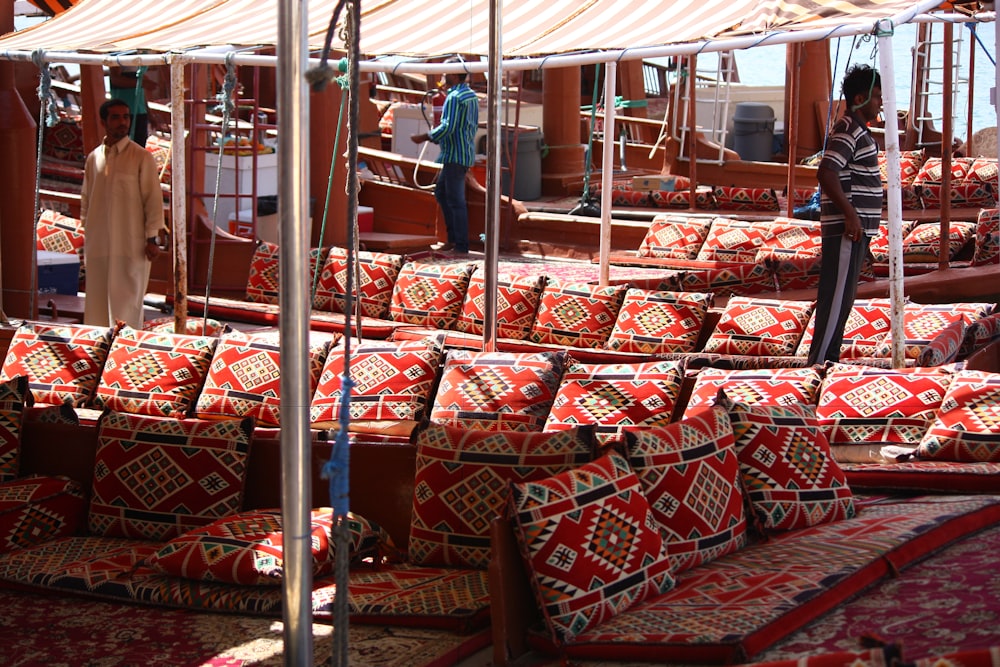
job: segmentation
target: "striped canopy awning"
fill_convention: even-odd
[[[628,51],[648,47],[722,39],[740,35],[834,27],[849,24],[873,28],[877,20],[935,9],[937,0],[720,0],[514,0],[503,0],[502,5],[502,50],[506,58],[604,51]],[[242,47],[271,46],[278,42],[278,4],[272,0],[81,0],[49,21],[0,38],[0,57],[15,51],[67,51],[101,53],[146,52],[172,52],[226,45]],[[430,57],[455,53],[488,55],[489,51],[489,0],[370,0],[362,4],[361,52],[370,56],[387,55]],[[320,49],[337,0],[308,0],[307,31],[311,48]],[[344,47],[337,37],[334,48]]]

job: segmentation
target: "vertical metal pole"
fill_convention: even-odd
[[[604,135],[602,159],[601,204],[601,230],[599,248],[599,261],[600,267],[599,284],[603,286],[608,285],[611,237],[611,210],[613,171],[613,162],[615,147],[615,129],[614,125],[615,117],[615,102],[617,62],[609,61],[606,66],[605,72]]]
[[[886,119],[885,146],[887,163],[888,193],[889,269],[891,309],[890,308],[892,344],[891,352],[893,368],[901,368],[904,364],[904,354],[903,310],[904,306],[902,252],[902,207],[899,134],[896,121],[897,110],[892,43],[892,25],[886,21],[879,24],[878,47],[880,62],[880,74],[883,86],[883,112]]]
[[[285,558],[283,582],[285,665],[311,665],[313,656],[311,600],[312,578],[309,519],[312,492],[308,450],[309,442],[308,343],[309,293],[307,276],[309,244],[307,221],[308,151],[307,134],[308,103],[307,86],[303,75],[307,56],[307,7],[304,0],[279,0],[277,57],[279,161],[278,181],[280,308],[281,397],[282,507]]]
[[[946,21],[943,25],[943,72],[941,150],[942,170],[940,235],[938,269],[946,269],[949,265],[949,251],[950,223],[952,211],[951,200],[952,171],[953,111],[954,60],[953,55],[953,34],[954,24]]]
[[[485,290],[484,311],[483,351],[492,351],[496,349],[496,333],[499,247],[500,194],[500,157],[499,146],[501,130],[500,123],[503,81],[502,30],[502,11],[500,0],[490,0],[489,33],[489,70],[487,132],[487,187],[486,230],[484,272]]]
[[[171,235],[173,243],[174,289],[175,303],[174,316],[175,332],[186,332],[188,275],[187,272],[187,245],[186,166],[186,113],[184,93],[184,70],[186,63],[182,56],[173,55],[170,62],[171,102],[171,145],[169,158],[171,166]]]

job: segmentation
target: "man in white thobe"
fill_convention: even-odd
[[[120,320],[139,330],[143,323],[143,301],[147,287],[151,263],[159,254],[158,237],[164,228],[163,197],[156,165],[151,153],[129,139],[130,109],[125,102],[112,98],[103,103],[100,109],[100,118],[105,130],[104,142],[89,154],[86,161],[81,200],[81,214],[85,235],[86,282],[84,322],[89,325],[109,326]]]

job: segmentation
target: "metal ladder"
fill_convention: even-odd
[[[729,132],[727,121],[729,115],[731,82],[739,80],[736,66],[735,55],[731,52],[720,52],[714,68],[699,68],[696,60],[694,75],[696,79],[695,92],[696,97],[695,104],[699,101],[711,103],[711,126],[699,128],[707,138],[719,146],[719,153],[716,159],[702,161],[722,163],[724,159],[724,149]],[[676,111],[672,128],[672,135],[680,144],[679,159],[688,160],[688,133],[699,129],[691,127],[689,121],[690,90],[685,74],[689,69],[690,58],[679,58],[679,67],[669,82],[672,87],[673,104]]]

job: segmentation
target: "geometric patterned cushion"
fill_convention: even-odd
[[[85,276],[84,249],[85,236],[82,222],[78,219],[66,216],[50,209],[41,211],[36,232],[36,245],[38,250],[69,254],[74,253],[80,258],[80,278]]]
[[[998,165],[996,157],[975,157],[972,161],[967,170],[965,178],[966,182],[982,183],[990,185],[994,192],[997,192],[998,184]]]
[[[350,431],[364,431],[373,425],[368,422],[411,422],[411,427],[424,416],[443,355],[443,348],[436,339],[429,338],[415,341],[364,341],[351,346],[350,376],[353,381],[349,401]],[[328,355],[311,400],[310,419],[314,428],[338,428],[343,398],[342,381],[346,361],[343,347],[335,347]]]
[[[204,527],[189,531],[169,541],[146,561],[147,565],[168,575],[205,581],[215,581],[252,586],[281,584],[283,576],[283,534],[281,509],[262,509],[223,517]],[[329,508],[311,509],[309,539],[313,577],[323,577],[333,573],[335,563],[334,526],[333,510]],[[352,561],[378,554],[381,529],[357,514],[348,513],[344,520],[348,530],[348,551]]]
[[[720,397],[720,404],[729,411],[746,493],[750,503],[755,526],[761,531],[786,531],[850,518],[855,515],[853,497],[844,473],[833,458],[827,440],[817,420],[814,406],[795,405],[773,406],[743,404]]]
[[[221,338],[213,356],[206,380],[198,395],[194,414],[200,418],[253,416],[259,425],[280,427],[280,342],[275,336],[259,337],[242,335]],[[310,343],[309,382],[310,395],[314,392],[331,340],[317,338]]]
[[[889,262],[889,231],[887,221],[882,221],[879,226],[878,232],[876,236],[870,240],[869,249],[875,262],[884,264]],[[901,222],[901,238],[906,238],[913,228],[921,223],[917,221],[907,221],[905,220]]]
[[[249,449],[253,433],[253,419],[202,420],[147,417],[106,410],[98,423],[98,442],[88,523],[90,532],[95,535],[156,540],[167,540],[239,510],[243,497]]]
[[[917,224],[903,239],[903,255],[904,261],[913,262],[935,262],[939,260],[941,229],[940,222]],[[974,237],[976,230],[976,223],[952,221],[949,228],[948,260],[954,260],[959,253]]]
[[[94,398],[94,407],[155,416],[184,416],[192,406],[209,368],[219,338],[139,331],[124,325],[112,342]]]
[[[715,186],[713,193],[720,209],[743,211],[779,211],[779,203],[775,191],[770,188],[760,188],[725,186]]]
[[[920,358],[926,347],[940,335],[946,335],[951,339],[955,332],[949,333],[948,329],[960,321],[968,322],[971,318],[970,303],[957,308],[954,304],[919,304],[910,302],[904,304],[903,321],[904,347],[904,358],[916,360]],[[872,356],[890,357],[893,339],[891,330],[884,336],[880,351]],[[955,355],[957,352],[957,344],[961,342],[961,337],[964,332],[964,325],[956,343]]]
[[[628,285],[614,285],[602,286],[583,283],[569,283],[550,280],[543,291],[530,336],[531,342],[566,346],[600,348],[604,346],[615,324]]]
[[[891,302],[887,299],[858,299],[854,303],[845,325],[840,355],[840,360],[846,360],[881,356],[884,349],[883,343],[890,330],[890,314]],[[806,357],[815,331],[815,314],[811,317],[797,349],[796,356]]]
[[[806,301],[794,301],[733,296],[729,301],[721,317],[704,348],[705,352],[759,356],[765,355],[774,356],[793,355],[812,314],[814,303]]]
[[[19,454],[24,410],[26,405],[30,407],[32,398],[29,390],[28,379],[23,376],[18,376],[8,380],[0,380],[0,482],[5,482],[17,478],[19,469]]]
[[[917,175],[920,171],[926,160],[926,153],[924,149],[918,149],[920,150],[900,151],[900,168],[901,184],[905,186],[912,184]],[[888,163],[885,151],[879,151],[878,156],[878,162],[882,184],[888,184],[888,176],[887,167]]]
[[[545,423],[544,431],[560,430],[588,424],[596,424],[597,440],[602,445],[620,439],[623,427],[652,426],[665,425],[669,423],[683,381],[683,363],[676,361],[604,364],[583,364],[570,358]]]
[[[448,265],[421,263],[409,261],[402,266],[393,288],[389,310],[391,320],[436,329],[452,330],[459,315],[472,272],[477,265],[471,263]]]
[[[758,251],[755,261],[760,262],[763,257],[777,259],[783,256],[800,256],[804,255],[819,256],[821,251],[821,238],[819,222],[778,217],[773,220],[768,230],[768,236],[765,242]]]
[[[606,343],[608,349],[624,352],[633,352],[649,354],[676,352],[689,352],[694,350],[704,320],[712,301],[712,294],[703,292],[682,292],[646,290],[633,288],[627,290],[613,328]]]
[[[21,375],[27,376],[35,402],[58,405],[68,402],[75,407],[82,407],[91,400],[107,356],[114,332],[113,328],[78,325],[66,325],[35,323],[25,323],[15,332],[4,361],[0,377],[11,378]]]
[[[522,340],[526,338],[531,330],[545,281],[545,276],[534,277],[498,276],[495,295],[496,307],[496,332],[498,337]],[[485,280],[482,272],[477,270],[472,276],[464,299],[461,312],[455,324],[455,330],[475,335],[482,335],[485,316]]]
[[[700,260],[737,263],[754,263],[759,249],[767,235],[767,225],[761,223],[718,217],[713,220],[705,241],[696,258]]]
[[[916,448],[934,417],[953,378],[953,374],[927,369],[882,369],[860,366],[834,365],[826,371],[815,412],[831,446],[864,445],[875,447],[882,445],[899,445]]]
[[[920,168],[914,180],[915,184],[935,183],[940,184],[943,180],[943,162],[941,157],[928,157]],[[974,162],[974,158],[952,157],[950,162],[951,182],[956,183],[963,182]]]
[[[686,209],[690,206],[690,187],[683,190],[671,191],[663,191],[657,190],[650,193],[650,202],[654,207],[667,209],[672,208]],[[695,199],[695,209],[708,210],[717,208],[712,186],[700,186],[696,188]]]
[[[747,526],[739,467],[731,425],[725,408],[715,407],[694,411],[689,417],[661,428],[625,429],[629,462],[639,479],[654,515],[666,534],[669,554],[676,574],[702,563],[710,561],[743,547],[747,540]]]
[[[957,372],[948,388],[933,423],[927,430],[917,449],[917,458],[969,462],[1000,462],[1000,374],[978,371],[966,370]]]
[[[982,209],[978,217],[975,236],[976,240],[973,258],[971,262],[971,266],[980,266],[1000,263],[1000,209],[994,207]]]
[[[668,591],[674,586],[667,546],[637,477],[621,454],[610,453],[595,461],[540,481],[510,484],[510,512],[520,549],[527,565],[536,600],[555,642],[561,644],[645,599]]]
[[[551,407],[563,372],[564,353],[551,351],[520,353],[510,352],[479,352],[451,349],[447,354],[439,385],[429,417],[431,421],[471,429],[495,431],[541,431]]]
[[[278,245],[265,241],[261,241],[254,252],[247,278],[246,293],[246,301],[269,304],[279,304],[279,261],[280,253]],[[313,277],[317,269],[318,264],[323,260],[323,248],[311,248],[309,254],[309,285],[311,290]]]
[[[680,214],[659,214],[652,220],[638,251],[639,257],[658,257],[676,259],[694,259],[705,240],[708,231],[712,223],[712,218],[705,216],[687,216]]]
[[[220,336],[228,330],[229,326],[215,319],[199,317],[187,317],[183,333],[191,335]],[[171,316],[147,319],[143,322],[142,330],[149,331],[172,333],[176,331],[175,317]]]
[[[968,207],[992,207],[997,205],[997,199],[990,185],[984,183],[968,182],[952,182],[950,189],[950,203],[955,206]],[[942,203],[942,191],[943,185],[938,183],[924,183],[916,188],[924,208],[939,208]]]
[[[946,327],[927,344],[923,347],[917,360],[917,367],[928,367],[941,366],[954,362],[957,358],[966,335],[967,326],[965,315]]]
[[[684,417],[688,417],[695,411],[705,407],[715,405],[720,390],[724,390],[730,400],[751,405],[762,405],[815,404],[822,380],[820,373],[815,368],[782,368],[755,370],[704,368],[697,373],[691,393],[686,405]]]
[[[56,538],[79,534],[86,512],[86,499],[80,484],[66,477],[30,476],[0,484],[0,554],[36,545]]]
[[[550,433],[469,430],[438,424],[429,424],[413,436],[417,450],[408,562],[415,564],[486,568],[490,557],[490,521],[503,512],[508,482],[524,482],[542,479],[579,466],[592,460],[595,448],[593,430],[587,427]]]
[[[360,275],[360,285],[356,276],[351,275],[351,285],[354,291],[354,304],[360,303],[361,314],[366,317],[386,319],[394,285],[403,263],[403,256],[369,251],[358,251],[355,256],[358,271]],[[338,313],[345,313],[345,308],[348,278],[347,249],[339,247],[332,247],[327,256],[320,275],[313,301],[313,308]]]

